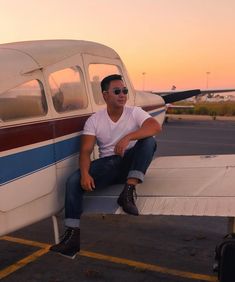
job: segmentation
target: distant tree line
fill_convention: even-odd
[[[195,108],[183,109],[173,109],[172,108],[171,113],[176,114],[185,114],[200,115],[221,116],[235,116],[235,102],[228,101],[224,101],[222,102],[200,102],[193,104]],[[186,102],[179,102],[174,104],[179,105],[184,105],[182,106],[192,105],[192,103]]]

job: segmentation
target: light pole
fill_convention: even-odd
[[[145,77],[146,73],[144,72],[142,72],[143,80],[142,90],[144,91],[145,89]]]
[[[209,78],[210,72],[206,72],[206,88],[208,89],[209,82]]]

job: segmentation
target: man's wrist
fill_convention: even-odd
[[[81,176],[84,177],[85,177],[89,175],[89,172],[86,170],[81,170],[80,168]]]

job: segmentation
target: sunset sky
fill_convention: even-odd
[[[123,60],[128,70],[131,79],[136,89],[155,90],[170,89],[174,84],[178,89],[193,88],[208,88],[235,87],[235,37],[234,33],[235,23],[235,0],[111,0],[0,0],[0,43],[30,40],[49,39],[77,39],[95,41],[109,46],[116,50]]]

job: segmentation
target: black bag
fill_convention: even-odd
[[[213,267],[214,271],[219,273],[218,274],[218,278],[220,282],[235,282],[235,233],[231,233],[226,235],[220,243],[216,246],[215,253],[215,263]]]

